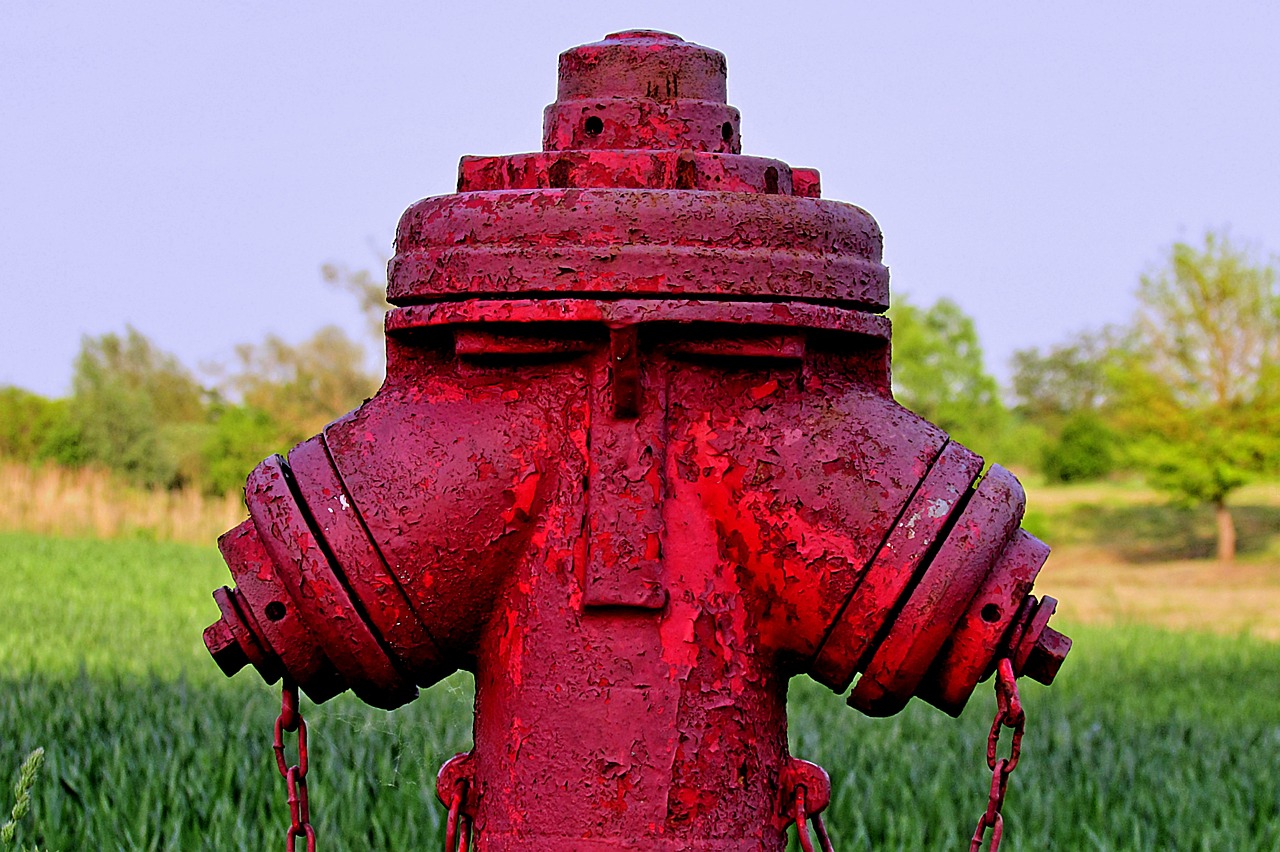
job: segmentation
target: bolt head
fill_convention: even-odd
[[[220,669],[229,677],[233,675],[250,662],[234,636],[230,628],[222,618],[206,628],[203,634],[205,644]]]
[[[1068,637],[1046,625],[1031,651],[1021,673],[1044,685],[1050,685],[1054,680],[1072,645],[1072,640]]]

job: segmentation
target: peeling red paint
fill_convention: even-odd
[[[1053,605],[1028,596],[1048,549],[1019,528],[1024,499],[1015,479],[997,466],[980,480],[983,461],[891,398],[887,281],[878,226],[863,209],[821,198],[817,172],[740,153],[740,115],[724,102],[724,56],[672,36],[645,31],[619,34],[562,54],[559,100],[546,109],[543,153],[462,159],[458,193],[415,203],[402,218],[390,271],[387,381],[373,399],[248,477],[249,519],[219,542],[238,586],[215,593],[221,614],[205,641],[228,674],[250,662],[270,681],[286,673],[319,702],[348,687],[374,705],[391,708],[458,668],[476,673],[475,750],[443,768],[438,791],[447,804],[461,786],[477,849],[782,850],[797,787],[812,815],[830,800],[826,772],[787,754],[787,681],[804,673],[843,693],[861,672],[849,702],[872,715],[895,712],[914,695],[956,714],[999,657],[1048,682],[1070,643],[1046,625]]]

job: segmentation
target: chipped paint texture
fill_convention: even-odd
[[[1024,498],[1016,480],[997,465],[981,478],[982,460],[891,399],[887,277],[877,224],[860,208],[821,199],[817,172],[740,154],[739,113],[724,103],[724,56],[665,34],[637,30],[562,54],[559,100],[547,108],[543,153],[462,159],[458,193],[413,204],[401,221],[390,271],[387,381],[373,399],[248,477],[249,518],[219,542],[237,586],[215,593],[221,616],[204,638],[227,674],[250,663],[270,682],[285,673],[319,702],[349,687],[369,703],[392,709],[458,668],[476,674],[475,749],[441,773],[442,796],[464,781],[477,849],[783,850],[793,787],[804,784],[811,813],[830,796],[823,770],[787,755],[787,680],[804,673],[841,692],[858,678],[848,701],[873,716],[896,712],[914,695],[956,714],[1002,655],[1039,680],[1051,680],[1070,642],[1046,625],[1053,603],[1028,596],[1048,549],[1019,528]]]

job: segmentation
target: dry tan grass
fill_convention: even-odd
[[[1225,567],[1209,560],[1126,560],[1123,546],[1095,542],[1088,544],[1071,543],[1056,547],[1037,584],[1037,592],[1058,598],[1060,611],[1067,620],[1088,623],[1140,623],[1234,634],[1246,633],[1280,642],[1280,559],[1263,556]],[[102,470],[71,471],[51,466],[35,468],[0,461],[0,530],[65,536],[138,537],[208,544],[247,515],[238,494],[213,499],[194,491],[148,491],[128,486]],[[1029,505],[1057,513],[1079,505],[1140,507],[1160,504],[1165,499],[1147,489],[1109,485],[1029,488]],[[1255,485],[1237,495],[1237,503],[1280,506],[1280,483]]]
[[[1170,502],[1167,495],[1136,482],[1124,483],[1098,482],[1067,485],[1047,485],[1031,479],[1023,481],[1029,505],[1044,509],[1052,509],[1077,505],[1124,506],[1164,504]],[[1234,492],[1228,501],[1230,505],[1247,505],[1280,506],[1280,481],[1268,481],[1250,484]]]
[[[1037,582],[1036,592],[1057,597],[1063,618],[1078,622],[1103,624],[1138,623],[1227,634],[1247,634],[1280,642],[1280,564],[1265,562],[1244,562],[1224,567],[1213,561],[1195,560],[1138,564],[1124,562],[1100,548],[1068,547],[1055,550]]]
[[[1180,510],[1169,508],[1167,496],[1135,484],[1096,483],[1070,486],[1028,486],[1028,508],[1040,514],[1040,523],[1048,528],[1045,537],[1055,548],[1036,585],[1037,592],[1058,597],[1060,612],[1070,620],[1100,624],[1137,623],[1231,634],[1247,634],[1280,642],[1280,512],[1280,482],[1262,482],[1238,490],[1231,498],[1243,549],[1237,562],[1226,567],[1209,558],[1188,558],[1212,553],[1213,522],[1208,509]]]
[[[247,515],[238,494],[213,499],[193,490],[151,491],[129,486],[103,470],[69,470],[50,465],[32,467],[10,462],[0,462],[0,530],[67,536],[87,536],[103,538],[138,537],[209,544],[221,533],[240,522]]]

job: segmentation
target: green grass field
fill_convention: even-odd
[[[257,850],[280,847],[288,812],[269,748],[278,695],[250,673],[224,679],[200,646],[200,629],[217,614],[208,593],[226,577],[214,548],[162,543],[57,539],[12,533],[0,535],[0,769],[10,775],[28,750],[44,745],[48,757],[22,841],[60,850],[163,849]],[[1023,686],[1029,720],[1023,760],[1012,780],[1006,808],[1006,850],[1280,850],[1280,646],[1253,638],[1169,632],[1149,627],[1067,627],[1077,644],[1055,687]],[[958,721],[918,702],[887,721],[863,718],[821,687],[800,679],[793,683],[791,736],[794,754],[822,763],[832,775],[836,796],[827,820],[837,849],[962,850],[985,801],[989,777],[982,754],[994,699],[984,686]],[[434,798],[433,776],[442,759],[469,746],[470,683],[457,676],[394,714],[371,709],[347,695],[305,711],[312,726],[312,802],[322,848],[349,850],[433,849],[441,845],[441,810]]]

